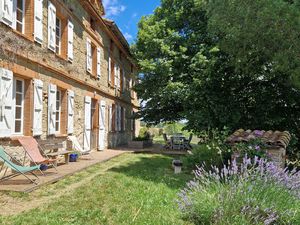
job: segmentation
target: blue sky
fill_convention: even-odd
[[[160,5],[160,0],[102,0],[103,4],[105,8],[106,13],[105,17],[111,19],[115,21],[129,43],[132,43],[136,39],[137,31],[137,25],[140,19],[143,15],[147,15],[152,14],[155,8]]]

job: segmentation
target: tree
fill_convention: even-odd
[[[300,64],[299,56],[300,50],[300,10],[297,2],[278,0],[206,0],[162,0],[160,7],[156,9],[154,14],[140,19],[138,38],[133,48],[139,63],[140,69],[142,74],[141,81],[136,87],[139,97],[143,99],[145,103],[138,115],[146,122],[152,124],[168,121],[188,120],[187,128],[194,131],[200,131],[207,128],[221,128],[225,126],[234,129],[241,127],[253,129],[286,129],[296,132],[300,124],[300,93],[295,81],[299,78]]]

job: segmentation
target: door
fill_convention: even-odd
[[[85,98],[85,113],[84,130],[84,141],[83,143],[84,151],[90,151],[91,149],[91,97],[87,96]]]
[[[99,136],[98,140],[99,140],[98,146],[98,150],[102,150],[101,151],[105,149],[105,138],[106,134],[105,125],[105,119],[106,105],[105,101],[101,101],[99,104]]]

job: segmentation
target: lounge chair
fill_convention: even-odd
[[[39,145],[37,141],[32,137],[21,137],[17,139],[22,146],[32,162],[37,165],[44,164],[48,164],[52,165],[55,169],[56,171],[56,167],[55,165],[56,159],[51,159],[44,153],[42,149]],[[41,152],[42,150],[43,154],[42,156]]]
[[[77,138],[75,137],[77,136],[68,136],[67,140],[68,138],[68,142],[69,140],[72,144],[72,150],[74,150],[80,154],[82,155],[86,155],[90,153],[90,150],[86,151],[82,148]]]
[[[18,165],[12,161],[15,161],[19,163],[19,161],[11,156],[7,153],[5,151],[1,145],[0,148],[0,160],[4,162],[0,170],[0,173],[5,165],[7,167],[3,175],[0,179],[0,181],[7,180],[14,177],[21,175],[22,175],[28,179],[28,180],[37,185],[39,183],[37,182],[26,175],[26,173],[30,173],[37,178],[38,181],[39,179],[33,172],[38,170],[41,171],[40,169],[40,165],[38,165],[30,167],[22,166]],[[16,172],[7,176],[5,176],[8,168],[14,171]]]

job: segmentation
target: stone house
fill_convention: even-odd
[[[103,150],[125,144],[138,132],[139,122],[132,119],[132,115],[138,108],[139,104],[136,93],[131,89],[135,82],[137,68],[130,52],[128,43],[113,21],[104,19],[104,10],[101,0],[0,0],[0,145],[10,152],[16,154],[21,153],[21,148],[16,142],[17,136],[31,136],[43,140],[60,139],[64,142],[70,134],[76,136],[84,149]]]

